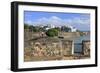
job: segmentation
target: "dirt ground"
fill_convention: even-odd
[[[48,57],[44,57],[42,56],[38,57],[40,56],[36,57],[28,56],[24,56],[25,59],[24,60],[25,62],[38,61],[46,61],[59,60],[71,60],[84,59],[91,58],[88,56],[76,56],[70,55],[72,56],[61,56],[63,57],[59,56],[53,57],[52,56]]]

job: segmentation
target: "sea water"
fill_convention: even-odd
[[[74,52],[75,54],[79,54],[82,53],[82,41],[86,40],[90,40],[90,35],[83,35],[85,36],[81,36],[73,39],[74,43]]]

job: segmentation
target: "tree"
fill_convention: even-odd
[[[24,29],[29,29],[29,25],[28,24],[24,24]]]
[[[38,27],[36,27],[32,25],[30,25],[29,28],[30,31],[34,32],[38,32],[39,31]]]
[[[64,26],[62,26],[61,29],[61,31],[67,32],[71,31],[71,28]]]
[[[30,32],[31,30],[32,32],[34,28],[31,24],[29,27]]]
[[[47,37],[48,36],[51,37],[58,36],[58,30],[54,28],[50,29],[46,32]]]
[[[56,30],[61,31],[61,29],[59,27],[55,27]]]

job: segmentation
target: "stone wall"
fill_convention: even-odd
[[[59,32],[58,36],[63,36],[64,38],[75,37],[79,37],[80,35],[80,33],[78,32]]]
[[[62,40],[54,39],[53,37],[52,41],[49,37],[49,39],[43,38],[36,40],[32,41],[34,40],[27,42],[30,44],[24,47],[24,61],[37,61],[52,60],[63,60],[61,59],[65,60],[80,59],[90,58],[90,41],[82,41],[82,54],[76,55],[72,53],[73,49],[74,51],[73,44],[74,46],[73,41],[69,40]]]
[[[29,41],[27,40],[33,39],[38,37],[42,37],[42,36],[41,32],[33,32],[25,29],[24,32],[24,41]]]
[[[74,50],[74,42],[70,39],[66,39],[68,37],[71,37],[80,36],[79,32],[75,32],[71,33],[70,32],[66,33],[61,33],[67,37],[65,37],[63,38],[65,39],[55,37],[46,37],[46,35],[44,36],[42,36],[41,32],[36,33],[30,32],[27,30],[25,30],[24,33],[24,61],[35,61],[50,60],[56,60],[61,59],[59,60],[64,59],[68,60],[71,59],[76,59],[89,58],[90,56],[90,41],[83,41],[82,44],[82,52],[81,56],[79,53],[79,55],[75,55]]]
[[[62,42],[62,52],[63,50],[62,54],[65,56],[72,55],[72,44],[73,46],[72,41],[68,41],[64,40]]]
[[[29,53],[31,53],[31,55],[33,55],[33,56],[63,56],[63,55],[71,55],[72,52],[72,41],[68,41],[68,40],[61,40],[61,41],[49,41],[49,42],[44,42],[44,41],[35,41],[35,42],[30,42],[31,43],[31,46],[28,48],[32,50],[29,50]],[[27,53],[28,50],[25,50],[25,55]],[[28,49],[26,46],[25,49]],[[31,51],[31,52],[30,51]],[[29,55],[30,55],[30,54]]]
[[[90,56],[90,41],[84,41],[82,42],[83,48],[83,54],[86,56]]]

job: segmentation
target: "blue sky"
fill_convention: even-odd
[[[66,26],[66,25],[74,27],[78,29],[79,30],[86,31],[90,30],[90,14],[82,13],[62,13],[58,12],[60,13],[56,12],[40,12],[28,11],[24,11],[24,23],[26,23],[30,25],[36,26],[37,25],[43,25],[52,24],[56,26]]]

